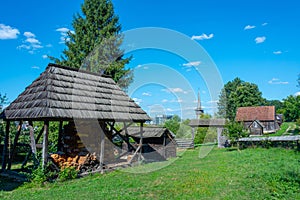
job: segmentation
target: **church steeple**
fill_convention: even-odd
[[[198,89],[198,99],[197,108],[195,110],[196,114],[196,118],[199,119],[202,113],[203,115],[204,112],[201,106],[200,92]]]

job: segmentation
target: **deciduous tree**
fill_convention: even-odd
[[[236,78],[232,81],[230,81],[224,85],[224,88],[223,88],[219,97],[218,107],[219,111],[218,112],[219,116],[230,119],[232,122],[235,118],[236,112],[237,107],[254,106],[260,106],[265,104],[266,100],[262,97],[262,93],[259,90],[258,86],[255,84],[247,82],[245,82],[238,78]]]
[[[286,121],[295,121],[300,118],[300,96],[295,96],[291,95],[284,99],[283,104],[283,111],[284,117]]]

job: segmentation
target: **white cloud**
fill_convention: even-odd
[[[248,25],[244,27],[244,30],[248,30],[256,28],[256,26],[252,25]]]
[[[297,92],[293,95],[296,96],[300,96],[300,90],[299,92]]]
[[[33,44],[40,44],[40,40],[39,42],[36,38],[30,38],[32,37],[28,38],[27,37],[26,42]]]
[[[273,54],[277,55],[282,54],[282,51],[274,51]]]
[[[162,89],[162,91],[169,93],[182,93],[187,94],[188,92],[183,90],[182,88],[168,88],[166,89]]]
[[[44,59],[47,59],[49,57],[46,55],[42,55],[43,60]]]
[[[16,39],[20,33],[18,29],[14,28],[11,27],[3,24],[0,24],[0,38],[1,40],[12,39]]]
[[[269,24],[265,22],[265,23],[262,24],[262,26],[265,26]]]
[[[281,84],[286,85],[284,84],[289,84],[289,82],[285,81],[279,81],[281,80],[277,78],[273,78],[269,81],[267,82],[270,84]]]
[[[205,40],[212,39],[214,37],[214,33],[213,35],[212,33],[208,35],[204,33],[203,34],[198,36],[194,35],[193,35],[191,39],[194,40]]]
[[[57,32],[60,32],[61,37],[60,38],[60,42],[59,42],[60,44],[65,43],[65,42],[70,40],[70,37],[69,39],[68,34],[69,30],[72,34],[73,33],[75,32],[70,30],[70,29],[63,27],[61,28],[56,29]]]
[[[36,35],[31,32],[24,32],[24,34],[23,34],[26,38],[26,40],[22,42],[24,43],[16,48],[19,49],[23,49],[28,50],[28,53],[33,54],[35,53],[35,49],[36,50],[44,47],[42,46],[40,41],[37,38],[36,40]]]
[[[31,46],[23,44],[19,46],[16,48],[21,49],[25,49],[29,50],[31,47]]]
[[[66,33],[70,31],[70,29],[64,27],[56,29],[56,31],[61,32],[62,32]]]
[[[176,111],[170,108],[166,108],[166,111],[169,112],[173,112]]]
[[[260,37],[256,37],[255,40],[256,44],[263,43],[266,39],[266,37],[264,36]]]
[[[35,34],[34,34],[31,32],[24,32],[24,34],[23,35],[28,38],[32,38],[36,37]]]
[[[136,98],[132,98],[133,102],[134,100],[136,104],[140,105],[142,103],[142,99]]]
[[[144,92],[143,91],[142,96],[152,96],[151,93],[147,92]]]
[[[162,102],[163,103],[165,103],[169,101],[167,99],[163,99]]]
[[[33,66],[30,68],[35,69],[39,69],[41,68],[37,66]]]
[[[201,61],[192,61],[194,62],[184,63],[183,66],[188,67],[195,67],[200,65],[201,63]]]

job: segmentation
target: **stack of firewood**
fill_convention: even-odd
[[[74,156],[70,156],[55,154],[53,154],[49,157],[51,157],[53,162],[58,168],[63,169],[70,167],[74,167],[81,172],[84,172],[90,170],[94,170],[98,168],[99,166],[99,162],[96,157],[96,154],[94,153],[92,154],[88,154],[84,156],[80,156],[78,155]]]

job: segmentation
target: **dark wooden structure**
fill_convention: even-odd
[[[256,135],[263,135],[263,132],[264,126],[259,120],[255,120],[251,123],[250,123],[249,127],[248,127],[250,131],[251,134]]]
[[[241,107],[237,109],[236,116],[235,120],[238,122],[242,122],[245,128],[250,130],[250,134],[253,135],[260,135],[263,133],[273,133],[277,131],[280,127],[280,122],[279,115],[276,115],[275,110],[275,106],[257,106],[255,107]],[[263,130],[262,132],[257,129],[258,128],[262,128]],[[256,128],[253,127],[255,124]]]
[[[159,161],[167,159],[167,158],[176,157],[176,147],[175,136],[171,131],[166,128],[160,127],[144,127],[143,130],[143,149],[142,147],[143,156],[148,160],[157,160]],[[128,133],[127,134],[131,137],[138,143],[140,142],[141,138],[139,132],[139,127],[134,127],[132,126],[127,129]],[[121,134],[125,135],[125,129]]]
[[[143,125],[145,121],[151,120],[149,116],[122,90],[118,86],[111,78],[102,76],[98,74],[53,64],[49,64],[44,72],[25,89],[1,114],[1,118],[6,121],[6,130],[2,163],[2,170],[10,169],[18,139],[20,132],[16,134],[13,144],[9,144],[10,132],[9,128],[12,121],[17,121],[21,122],[28,121],[29,123],[31,142],[31,149],[30,153],[36,154],[36,145],[42,136],[42,161],[45,165],[48,160],[48,142],[49,130],[49,122],[54,121],[59,122],[59,136],[58,149],[66,151],[63,146],[62,141],[73,134],[78,134],[86,150],[95,152],[102,168],[107,160],[106,157],[112,157],[113,151],[110,146],[112,138],[116,135],[120,135],[120,131],[118,131],[114,128],[115,122],[121,122],[124,126],[124,130],[134,122],[140,124],[139,131],[141,141],[138,147],[133,149],[136,155],[140,155],[143,138]],[[35,133],[32,125],[34,121],[44,121],[43,129],[39,133]],[[74,124],[69,127],[63,127],[63,122],[68,122]],[[71,153],[75,153],[78,146],[73,148]]]

